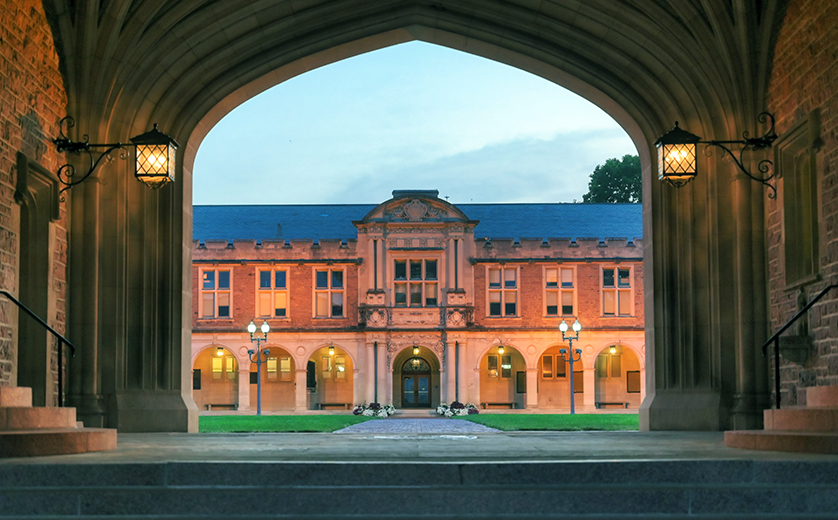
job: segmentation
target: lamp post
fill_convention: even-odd
[[[568,325],[564,320],[560,323],[559,328],[562,334],[562,340],[569,342],[569,350],[564,348],[560,349],[560,354],[562,359],[570,364],[570,413],[575,415],[575,397],[574,376],[573,363],[581,360],[581,349],[576,349],[575,353],[572,347],[573,341],[578,340],[579,332],[582,327],[577,318],[572,327],[575,334],[571,335],[566,334],[568,330]]]
[[[248,353],[251,362],[257,364],[257,415],[261,415],[261,364],[266,363],[270,353],[269,349],[261,350],[261,342],[266,341],[270,328],[266,320],[261,326],[262,336],[254,335],[257,329],[252,319],[247,328],[250,335],[251,342],[256,342],[256,349],[249,349]],[[263,351],[265,355],[265,360],[261,359]]]

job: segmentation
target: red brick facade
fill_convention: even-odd
[[[838,29],[838,3],[812,0],[795,0],[790,3],[776,46],[772,77],[768,95],[768,109],[777,117],[777,131],[781,138],[794,127],[810,118],[814,110],[819,112],[820,127],[819,138],[815,138],[810,151],[814,154],[818,212],[818,261],[817,278],[801,284],[788,284],[786,279],[782,193],[777,201],[768,201],[766,207],[770,304],[772,332],[787,322],[798,310],[798,290],[803,287],[807,303],[827,285],[838,283],[838,164]],[[809,355],[785,357],[781,361],[782,404],[805,405],[805,387],[838,384],[838,290],[834,290],[809,312],[809,334],[814,344]],[[810,132],[817,132],[816,123],[810,125]],[[789,175],[780,170],[779,175]]]
[[[62,159],[49,140],[58,134],[58,121],[65,115],[66,95],[51,31],[40,0],[3,0],[0,9],[0,110],[0,287],[20,297],[19,265],[22,241],[28,238],[21,233],[21,211],[26,211],[25,197],[16,192],[18,185],[18,154],[24,154],[29,163],[35,163],[50,172],[56,171]],[[68,246],[66,216],[62,202],[57,220],[49,224],[53,234],[49,253],[50,277],[49,294],[43,297],[49,301],[49,314],[43,318],[61,333],[65,330],[67,252]],[[4,298],[0,298],[0,387],[18,383],[16,371],[19,356],[18,333],[18,313],[15,306]],[[56,397],[54,391],[45,398],[48,403],[55,403]],[[55,373],[57,366],[53,356],[51,371]]]

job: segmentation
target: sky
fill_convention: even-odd
[[[410,42],[367,53],[316,69],[279,84],[235,108],[214,127],[200,145],[194,165],[194,204],[285,204],[378,203],[390,198],[394,189],[436,189],[452,203],[537,202],[573,202],[586,193],[590,173],[608,158],[638,153],[624,130],[601,109],[558,85],[531,74],[497,62],[428,43]],[[233,172],[236,182],[219,182]]]

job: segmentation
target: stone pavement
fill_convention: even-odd
[[[502,431],[469,421],[443,418],[416,418],[400,419],[392,418],[385,420],[372,420],[350,426],[334,432],[339,434],[350,433],[380,433],[385,434],[389,433],[400,434],[406,433],[425,434],[483,433],[496,433]]]

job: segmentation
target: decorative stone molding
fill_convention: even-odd
[[[417,199],[412,199],[411,201],[393,208],[384,212],[384,216],[389,220],[408,220],[412,222],[419,222],[431,219],[439,219],[447,215],[447,211],[426,204]]]
[[[451,328],[467,327],[473,323],[473,308],[443,308],[444,318],[444,326]]]
[[[440,324],[440,309],[434,308],[429,309],[415,308],[395,308],[391,310],[390,325],[394,326],[418,326],[435,327]]]
[[[363,307],[359,309],[359,325],[374,328],[380,328],[387,327],[390,323],[391,319],[391,315],[388,309],[381,307]]]

